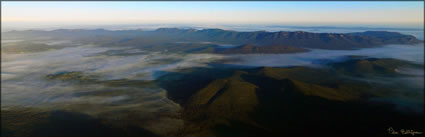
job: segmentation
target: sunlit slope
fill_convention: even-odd
[[[336,135],[355,129],[359,133],[353,133],[353,137],[368,132],[367,128],[376,128],[389,126],[394,124],[415,127],[421,127],[416,118],[421,119],[420,115],[397,112],[392,105],[384,103],[372,103],[369,99],[381,96],[385,93],[389,94],[392,89],[385,88],[381,85],[350,79],[339,69],[360,65],[364,62],[375,67],[369,69],[357,68],[352,68],[359,72],[365,71],[366,74],[392,74],[389,76],[401,76],[394,71],[387,71],[395,68],[412,64],[392,59],[355,59],[345,62],[328,64],[330,69],[301,67],[277,68],[266,67],[251,69],[213,70],[204,69],[190,71],[186,74],[175,74],[174,78],[179,79],[179,89],[169,90],[169,98],[180,101],[185,108],[182,116],[187,122],[182,134],[196,136],[257,136],[261,135],[274,136],[288,135],[293,136],[307,136]],[[201,72],[213,74],[222,71],[224,75],[218,76],[219,78],[213,80],[214,75],[197,75]],[[383,135],[387,132],[377,131],[373,135]],[[330,134],[326,131],[336,129],[335,133]],[[181,91],[187,96],[177,95]]]

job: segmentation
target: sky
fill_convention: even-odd
[[[104,25],[133,24],[166,23],[218,24],[222,23],[226,24],[315,24],[319,25],[344,24],[377,24],[413,26],[423,26],[424,20],[424,2],[316,2],[231,2],[206,1],[196,2],[104,2],[38,2],[5,2],[1,1],[1,18],[2,24],[10,25],[11,24],[24,26],[27,25],[87,25],[100,24]]]

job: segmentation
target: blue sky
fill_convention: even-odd
[[[424,11],[423,2],[207,2],[202,2],[2,2],[2,22],[27,23],[54,23],[58,24],[62,23],[83,24],[110,24],[165,23],[246,23],[266,23],[281,24],[290,23],[295,24],[299,23],[322,24],[410,24],[420,25],[423,24]]]

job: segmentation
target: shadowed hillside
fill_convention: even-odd
[[[136,127],[119,128],[104,124],[101,120],[90,116],[85,114],[56,110],[58,111],[47,111],[31,108],[19,108],[21,109],[7,110],[2,110],[1,114],[2,116],[2,136],[14,137],[27,136],[32,136],[47,137],[45,136],[57,137],[70,136],[68,137],[85,136],[93,136],[102,137],[109,136],[113,137],[118,136],[134,136],[155,137],[156,135],[144,129]]]
[[[237,47],[231,48],[216,49],[215,53],[228,54],[248,54],[252,53],[259,54],[265,54],[272,53],[276,54],[281,53],[293,53],[304,52],[308,51],[308,50],[291,46],[277,45],[259,46],[249,45],[251,44],[246,44]]]
[[[423,128],[423,113],[407,113],[398,111],[392,104],[381,102],[373,102],[368,100],[380,96],[374,92],[391,92],[381,86],[346,78],[345,74],[337,71],[343,67],[350,68],[360,62],[366,61],[380,67],[368,69],[366,73],[391,73],[395,76],[400,75],[393,71],[386,71],[394,68],[391,67],[399,67],[410,63],[390,59],[355,59],[344,62],[327,64],[334,69],[316,69],[304,67],[277,68],[265,67],[250,69],[235,68],[231,69],[195,69],[191,71],[164,76],[156,82],[168,91],[168,98],[181,103],[185,107],[182,117],[186,121],[185,128],[179,133],[185,136],[339,136],[343,134],[347,136],[388,136],[387,128],[392,127],[413,129],[419,131]],[[351,68],[358,72],[365,71],[361,68]],[[213,74],[224,74],[218,76]],[[392,65],[388,67],[387,63]]]

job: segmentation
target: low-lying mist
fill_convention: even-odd
[[[167,91],[152,83],[159,77],[165,75],[169,72],[177,72],[183,69],[198,67],[212,67],[211,64],[218,64],[235,65],[245,67],[261,67],[265,66],[278,67],[300,66],[321,67],[326,64],[319,63],[322,59],[334,62],[343,61],[345,56],[364,56],[378,58],[391,58],[405,60],[417,64],[424,64],[424,45],[390,45],[377,48],[370,48],[355,50],[325,50],[313,49],[309,52],[286,54],[260,54],[240,55],[192,54],[157,52],[147,52],[136,49],[116,47],[104,47],[93,45],[81,45],[67,41],[45,41],[44,44],[51,45],[74,45],[51,50],[23,53],[2,53],[2,63],[1,82],[2,109],[12,109],[16,106],[56,110],[61,109],[102,117],[106,119],[119,119],[124,117],[129,110],[138,110],[130,113],[143,118],[144,124],[140,126],[158,134],[166,134],[180,128],[184,124],[177,116],[181,107],[167,98]],[[400,84],[413,89],[422,97],[424,75],[423,70],[415,68],[399,68],[398,73],[407,75],[405,77],[389,78],[381,78],[377,77],[371,78],[352,78],[364,81],[391,85]],[[403,91],[396,91],[390,100],[407,100],[422,103],[425,102],[416,96],[402,94]],[[45,76],[66,72],[82,72],[73,78],[50,79]],[[86,82],[80,79],[86,77],[96,82]],[[9,41],[1,41],[7,43],[22,42],[21,40]]]

